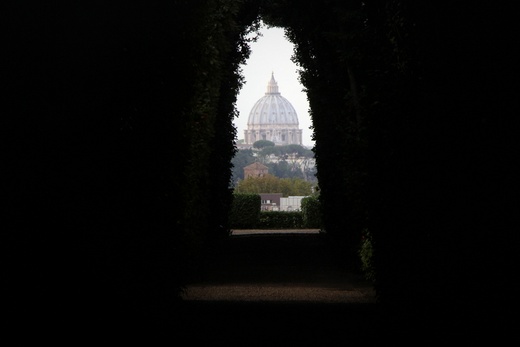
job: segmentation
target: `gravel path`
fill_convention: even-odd
[[[389,344],[424,345],[453,342],[453,338],[462,337],[465,344],[472,338],[479,343],[478,333],[469,322],[455,317],[456,324],[450,323],[450,316],[429,316],[428,311],[417,315],[421,311],[420,307],[411,315],[395,306],[381,306],[376,303],[373,286],[361,276],[341,267],[324,235],[315,230],[289,231],[235,230],[230,238],[207,259],[207,266],[204,271],[197,274],[185,289],[183,304],[179,309],[181,320],[172,325],[185,335],[185,340],[193,343],[210,344],[220,343],[241,346],[287,345],[292,346],[345,346]]]
[[[353,274],[339,267],[332,257],[323,237],[316,228],[304,230],[234,230],[228,243],[208,261],[207,271],[187,286],[183,298],[187,301],[259,302],[308,303],[336,304],[341,303],[375,303],[375,295],[372,286],[359,275]]]
[[[182,321],[176,325],[186,336],[186,340],[203,344],[226,343],[238,346],[286,345],[291,346],[323,346],[352,345],[362,340],[363,346],[381,336],[376,332],[379,320],[378,310],[372,285],[358,274],[354,274],[339,266],[322,234],[317,230],[235,230],[230,238],[207,260],[207,268],[188,285],[183,296],[185,306]]]

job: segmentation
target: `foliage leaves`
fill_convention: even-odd
[[[291,196],[306,196],[312,194],[312,184],[302,179],[292,178],[278,178],[270,174],[260,177],[249,177],[239,182],[235,188],[236,193],[258,194],[263,193],[282,193],[284,197]]]
[[[236,193],[233,196],[232,204],[229,212],[230,216],[230,228],[237,229],[250,229],[255,228],[259,225],[261,206],[261,199],[258,194]]]
[[[275,145],[275,143],[271,141],[267,140],[259,140],[253,143],[253,147],[257,149],[261,149],[265,147],[274,147]]]
[[[328,233],[344,244],[351,258],[357,257],[356,250],[363,228],[367,226],[368,205],[366,188],[368,135],[366,131],[368,116],[367,110],[370,102],[366,97],[367,81],[363,79],[367,64],[367,52],[371,43],[365,23],[366,18],[362,3],[333,1],[297,3],[295,1],[266,1],[262,14],[268,24],[285,27],[286,36],[295,46],[293,59],[301,68],[300,79],[307,93],[313,123],[315,146],[313,150],[315,154],[324,227]]]
[[[301,207],[303,223],[306,228],[322,228],[322,211],[320,206],[320,202],[317,196],[311,195],[303,198],[301,202]]]

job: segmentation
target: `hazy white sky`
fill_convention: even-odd
[[[268,28],[263,25],[261,30],[262,36],[255,42],[251,43],[251,54],[245,65],[242,66],[245,83],[238,96],[236,104],[239,114],[234,123],[237,128],[237,138],[243,140],[249,114],[256,101],[264,96],[272,71],[278,84],[281,95],[287,99],[294,107],[298,116],[299,126],[303,133],[302,138],[303,146],[313,146],[315,142],[311,140],[311,132],[309,128],[312,124],[308,111],[309,107],[306,94],[302,91],[303,87],[298,80],[298,66],[290,60],[293,53],[293,44],[286,39],[282,28]]]

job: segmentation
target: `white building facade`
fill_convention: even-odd
[[[301,209],[301,200],[306,196],[287,196],[289,197],[284,197],[280,198],[280,211],[300,211]]]

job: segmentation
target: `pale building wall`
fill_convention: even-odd
[[[287,197],[284,197],[280,198],[280,211],[300,211],[301,209],[301,201],[305,196],[291,196]]]

